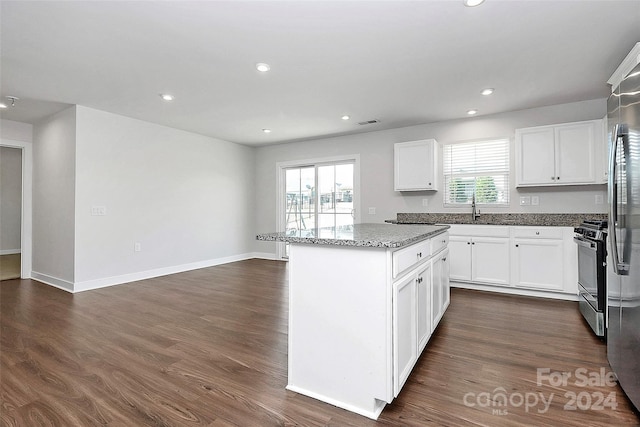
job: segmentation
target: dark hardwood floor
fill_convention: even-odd
[[[592,335],[578,313],[576,303],[513,296],[454,289],[448,311],[415,368],[399,397],[385,409],[377,422],[285,390],[287,371],[287,263],[273,261],[250,260],[72,295],[32,280],[11,280],[0,283],[0,346],[1,426],[296,426],[456,426],[467,425],[502,426],[604,426],[637,425],[639,421],[619,387],[596,379],[601,368],[608,372],[605,345]],[[564,372],[571,373],[565,384],[549,385]],[[582,386],[582,376],[592,375],[592,385]],[[505,406],[495,406],[503,395],[507,400]],[[538,382],[538,368],[547,370]]]

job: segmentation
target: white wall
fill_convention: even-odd
[[[77,106],[75,229],[75,271],[76,291],[249,257],[253,246],[254,233],[254,151],[248,147],[84,107]],[[91,216],[91,206],[105,206],[107,216]],[[141,252],[134,252],[134,242],[140,242]]]
[[[31,124],[13,121],[2,119],[0,122],[0,138],[19,141],[32,142],[33,134],[33,127]]]
[[[259,213],[256,219],[257,232],[276,231],[276,162],[358,153],[361,157],[361,196],[362,222],[379,222],[395,218],[397,212],[468,212],[467,208],[447,208],[443,206],[442,191],[434,192],[401,193],[393,191],[393,143],[434,137],[440,143],[446,143],[496,137],[509,137],[511,141],[511,205],[507,208],[494,208],[486,212],[593,213],[605,213],[606,205],[595,205],[595,194],[603,195],[606,201],[606,185],[580,187],[576,186],[554,189],[536,189],[518,190],[514,188],[515,179],[513,158],[515,129],[525,127],[603,118],[606,113],[606,99],[587,101],[493,115],[403,128],[256,148],[256,197]],[[518,199],[520,194],[539,196],[540,206],[519,206]],[[256,251],[275,252],[274,243],[255,242]],[[377,215],[368,215],[368,207],[376,207]],[[422,205],[423,199],[428,199],[428,207]]]
[[[71,107],[48,118],[34,127],[33,164],[33,277],[72,291],[74,279],[75,193],[76,107]]]
[[[7,147],[2,146],[0,150],[0,254],[19,253],[21,248],[21,222],[22,200],[22,150],[17,148]]]

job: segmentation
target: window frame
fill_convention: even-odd
[[[494,137],[447,143],[442,145],[443,207],[452,208],[470,206],[472,202],[471,197],[464,202],[456,202],[452,201],[449,189],[450,182],[454,178],[474,178],[473,190],[473,194],[476,194],[477,179],[481,177],[490,176],[499,176],[504,177],[504,189],[498,191],[502,191],[505,199],[503,202],[486,202],[476,200],[476,205],[480,206],[500,208],[508,208],[511,203],[511,176],[512,172],[511,161],[511,139],[508,137]],[[494,168],[485,170],[478,172],[474,171],[466,173],[447,173],[447,170],[452,169],[447,164],[446,158],[451,156],[446,153],[454,146],[476,146],[485,143],[494,143],[499,142],[504,144],[505,157],[501,158],[500,164],[496,164]],[[474,159],[474,168],[477,163]]]

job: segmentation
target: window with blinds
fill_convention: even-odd
[[[471,204],[474,193],[477,204],[494,205],[509,205],[509,139],[503,139],[491,140],[463,143],[445,144],[443,149],[444,189],[444,205],[450,205]]]

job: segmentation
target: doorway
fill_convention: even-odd
[[[356,207],[359,199],[359,173],[358,156],[349,156],[345,158],[329,159],[319,159],[288,164],[279,164],[280,172],[278,212],[278,230],[303,234],[308,231],[312,234],[317,227],[347,226],[356,223],[359,211]],[[278,253],[278,258],[288,259],[288,244],[279,244]]]
[[[7,280],[20,278],[21,239],[22,199],[22,149],[10,147],[0,147],[0,237],[0,280]]]
[[[28,142],[3,139],[0,142],[0,233],[3,237],[0,241],[0,279],[5,280],[31,277],[32,258],[32,144]]]

